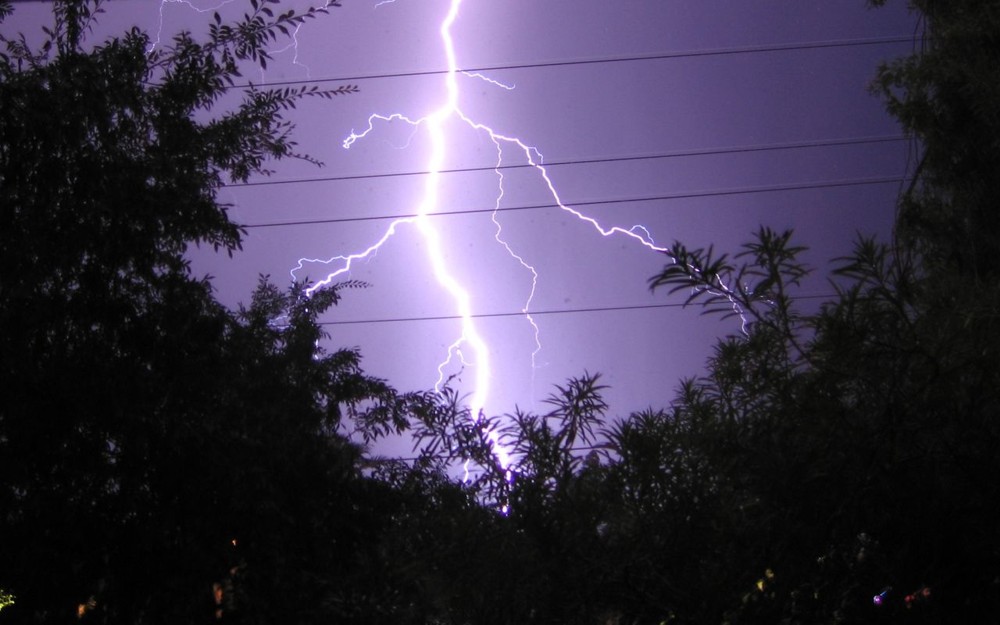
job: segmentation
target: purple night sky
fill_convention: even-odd
[[[750,2],[639,0],[613,3],[595,0],[463,0],[452,34],[459,68],[499,68],[482,73],[512,89],[460,74],[458,107],[469,119],[536,148],[546,163],[602,160],[598,163],[553,165],[547,171],[562,200],[608,227],[644,226],[658,246],[676,241],[733,252],[761,224],[794,230],[816,272],[800,294],[828,294],[829,260],[848,251],[855,233],[889,233],[900,177],[906,173],[908,142],[896,140],[830,146],[846,140],[899,137],[900,130],[866,88],[880,61],[909,53],[915,21],[901,1],[870,11],[861,0],[794,0]],[[520,313],[531,293],[532,275],[497,242],[491,211],[498,197],[497,149],[489,137],[453,116],[441,126],[447,147],[441,168],[475,170],[441,175],[437,212],[479,211],[427,219],[439,234],[444,258],[470,297],[476,325],[490,351],[490,392],[484,407],[491,413],[541,409],[551,386],[585,370],[602,372],[612,416],[668,404],[681,377],[699,374],[717,336],[739,331],[738,320],[720,321],[677,306],[685,298],[647,290],[647,281],[667,259],[624,235],[602,237],[593,226],[556,207],[539,171],[523,167],[503,170],[503,210],[497,215],[505,242],[539,274],[530,311],[554,311],[534,316],[541,346],[535,355],[534,329]],[[443,106],[447,95],[445,74],[378,77],[445,70],[447,63],[438,29],[451,0],[343,0],[344,6],[300,28],[293,47],[282,41],[267,72],[248,71],[248,80],[269,82],[358,77],[359,94],[307,101],[293,114],[301,150],[327,163],[322,169],[300,162],[279,163],[270,181],[347,177],[352,179],[226,188],[221,195],[236,221],[248,225],[339,219],[334,222],[249,228],[243,251],[230,260],[201,251],[193,253],[195,271],[213,274],[218,294],[229,305],[248,298],[260,273],[283,285],[300,258],[325,258],[362,252],[384,234],[393,216],[417,212],[428,176],[391,174],[426,171],[432,147],[429,127],[376,121],[371,132],[345,151],[343,139],[368,128],[370,114],[424,117]],[[371,283],[369,289],[345,291],[343,303],[328,314],[329,325],[332,347],[358,346],[367,370],[404,390],[430,389],[461,330],[453,300],[433,279],[424,238],[413,224],[403,224],[374,257],[354,264],[348,277]],[[132,25],[168,35],[183,27],[199,32],[216,8],[225,16],[244,12],[243,1],[133,2],[109,2],[93,42]],[[47,5],[19,6],[4,31],[35,28]],[[457,358],[443,368],[445,375],[460,373],[462,393],[473,393],[475,362],[463,369]],[[525,165],[524,153],[504,143],[504,165]],[[322,279],[331,269],[313,262],[296,274]],[[791,49],[801,44],[862,41],[869,44]],[[799,148],[747,151],[777,144]],[[282,6],[304,8],[309,4],[296,0]]]

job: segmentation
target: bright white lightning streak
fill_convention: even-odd
[[[489,392],[490,377],[489,364],[489,349],[477,330],[472,316],[471,299],[468,293],[454,278],[449,271],[442,252],[439,232],[428,219],[428,214],[437,208],[439,201],[440,173],[447,145],[442,125],[458,112],[458,86],[456,78],[457,66],[453,42],[450,30],[458,14],[460,0],[452,0],[449,10],[440,27],[440,31],[448,65],[448,71],[445,76],[447,99],[442,107],[425,119],[431,141],[431,149],[424,197],[419,207],[416,223],[427,244],[428,254],[436,279],[453,296],[461,321],[462,332],[461,342],[469,345],[474,356],[475,385],[470,402],[470,410],[474,419],[479,419]],[[495,444],[503,468],[507,467],[510,461],[505,451]]]
[[[495,169],[500,184],[492,216],[496,229],[494,238],[520,265],[532,274],[531,289],[521,311],[534,329],[535,349],[532,355],[532,368],[540,348],[539,329],[529,313],[539,279],[537,270],[523,259],[504,239],[498,215],[504,194],[502,167],[504,145],[514,146],[523,153],[529,165],[539,173],[556,205],[562,210],[589,224],[602,236],[623,235],[654,252],[669,252],[669,248],[657,246],[645,226],[637,225],[628,228],[603,226],[595,219],[565,204],[544,165],[541,153],[518,138],[501,134],[488,126],[470,119],[458,107],[458,74],[478,78],[505,89],[514,88],[481,75],[461,71],[457,63],[451,31],[463,0],[450,0],[449,10],[441,24],[439,30],[447,62],[445,77],[446,99],[439,109],[426,116],[415,120],[398,113],[387,115],[374,114],[369,117],[367,128],[359,133],[353,132],[342,142],[345,150],[374,130],[374,122],[402,121],[415,127],[426,126],[431,142],[424,193],[415,216],[394,220],[380,239],[362,252],[326,260],[300,259],[292,277],[308,263],[340,263],[340,267],[307,289],[309,295],[350,271],[354,261],[370,258],[393,235],[401,224],[415,224],[426,244],[428,257],[436,280],[452,297],[461,325],[461,336],[448,348],[447,357],[438,367],[438,391],[444,379],[444,369],[456,354],[475,371],[475,382],[470,404],[471,417],[477,421],[482,414],[490,389],[489,347],[476,329],[471,296],[450,272],[442,251],[441,235],[430,218],[438,209],[441,171],[447,147],[444,125],[456,117],[473,129],[487,134],[497,148],[497,165]],[[496,456],[504,469],[509,469],[511,459],[494,434],[491,438]],[[743,316],[726,284],[716,276],[716,288],[733,302],[736,312]],[[471,362],[466,362],[462,348],[466,344],[472,356]],[[385,0],[376,4],[376,8],[396,0]]]
[[[367,129],[360,133],[352,133],[343,141],[343,148],[348,148],[373,130],[375,120],[386,121],[399,120],[415,126],[422,125],[427,128],[431,145],[423,197],[418,206],[416,217],[394,220],[381,239],[361,253],[337,257],[325,262],[342,261],[342,266],[309,288],[306,293],[312,293],[350,270],[353,262],[370,256],[395,233],[397,226],[403,223],[414,223],[426,244],[428,258],[436,280],[451,296],[461,323],[461,336],[448,348],[448,357],[439,367],[438,389],[442,383],[444,368],[456,352],[465,364],[462,346],[466,346],[472,357],[471,365],[475,378],[469,409],[473,419],[478,420],[483,413],[490,386],[490,355],[488,346],[479,333],[473,319],[472,299],[468,292],[451,274],[442,249],[441,236],[429,217],[439,206],[440,173],[447,149],[444,125],[457,115],[465,119],[458,110],[457,62],[450,30],[458,14],[461,0],[452,0],[447,14],[441,24],[440,31],[448,66],[445,76],[446,99],[440,108],[423,118],[412,120],[400,114],[370,116]],[[493,433],[491,440],[497,459],[505,470],[510,464],[509,453],[501,446],[497,436]],[[301,268],[307,260],[301,259],[295,271]]]

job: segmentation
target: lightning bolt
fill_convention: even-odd
[[[436,212],[440,203],[440,177],[448,144],[444,125],[457,116],[468,122],[458,109],[459,89],[457,79],[458,70],[451,29],[458,15],[461,0],[453,0],[439,29],[447,61],[448,70],[444,77],[446,98],[439,108],[426,116],[415,120],[399,114],[370,116],[367,128],[360,133],[353,132],[343,141],[343,147],[347,149],[374,130],[376,121],[388,122],[399,120],[411,125],[426,127],[431,145],[423,194],[414,217],[398,219],[392,222],[379,240],[361,252],[345,256],[339,256],[320,262],[331,263],[339,262],[341,266],[307,289],[307,294],[328,285],[339,276],[349,272],[354,262],[371,257],[404,224],[414,224],[424,241],[432,271],[437,282],[449,294],[460,320],[461,334],[448,348],[447,357],[438,367],[439,377],[434,389],[439,390],[444,380],[444,370],[456,355],[474,372],[473,391],[469,401],[470,414],[477,420],[482,416],[490,388],[490,350],[474,323],[472,297],[452,274],[444,255],[440,233],[429,217]],[[506,470],[511,459],[494,432],[491,439],[497,458]],[[292,270],[292,276],[308,262],[316,262],[309,259],[300,259],[297,267]],[[465,360],[467,351],[471,360]]]
[[[669,254],[669,248],[658,246],[649,231],[643,225],[605,227],[595,219],[564,203],[544,163],[544,158],[539,150],[516,137],[506,135],[466,115],[459,107],[460,79],[479,80],[498,88],[512,91],[515,87],[480,73],[462,70],[458,62],[451,31],[458,17],[463,0],[449,0],[448,9],[439,26],[439,35],[447,66],[444,75],[444,99],[435,111],[416,119],[398,113],[370,115],[362,132],[353,131],[342,141],[342,148],[348,149],[375,131],[377,125],[398,121],[414,127],[412,138],[419,129],[425,129],[430,141],[423,192],[414,215],[393,220],[378,239],[360,251],[326,258],[301,258],[290,272],[293,280],[308,266],[322,265],[330,267],[327,275],[309,286],[305,292],[310,295],[348,274],[359,261],[369,262],[402,228],[414,227],[423,241],[434,279],[448,294],[460,323],[460,331],[438,366],[435,390],[441,390],[446,380],[446,370],[456,359],[474,375],[469,405],[472,420],[478,421],[484,413],[491,389],[491,350],[475,324],[475,303],[471,294],[452,273],[443,250],[443,234],[434,224],[433,216],[440,211],[441,174],[449,148],[448,123],[459,122],[489,138],[496,150],[495,171],[497,190],[491,218],[494,228],[493,239],[531,277],[529,291],[520,310],[532,330],[534,346],[531,355],[532,387],[538,354],[542,351],[541,330],[531,314],[540,274],[505,238],[500,213],[505,194],[504,164],[507,150],[519,154],[543,181],[555,206],[591,226],[601,237],[622,236],[654,252]],[[155,40],[150,44],[150,52],[160,45],[167,4],[183,5],[200,14],[218,10],[235,0],[218,0],[201,9],[191,0],[160,0]],[[294,49],[293,64],[303,68],[308,78],[311,74],[309,68],[299,62],[299,24],[286,47],[269,51],[276,55]],[[509,472],[512,459],[495,432],[489,435],[499,466]],[[719,277],[715,288],[730,299],[746,330],[746,320],[727,285]],[[398,0],[381,0],[374,5],[375,10]]]
[[[648,230],[640,224],[628,228],[603,226],[595,219],[564,203],[544,164],[544,159],[540,151],[516,137],[506,135],[467,116],[459,107],[459,76],[478,79],[505,89],[515,88],[482,75],[461,70],[457,60],[451,30],[458,17],[463,0],[450,0],[448,11],[438,28],[447,66],[443,77],[445,98],[438,108],[424,117],[413,119],[399,113],[370,115],[366,129],[359,132],[352,131],[343,141],[343,148],[348,149],[375,131],[376,125],[399,121],[426,130],[430,143],[423,193],[414,216],[393,220],[379,240],[359,252],[322,259],[302,258],[291,272],[293,279],[306,265],[321,264],[335,266],[327,275],[307,288],[308,295],[329,285],[340,276],[347,274],[358,261],[369,259],[404,226],[414,226],[422,238],[435,280],[448,293],[460,322],[461,333],[448,348],[445,360],[438,366],[438,379],[434,389],[439,390],[445,379],[445,369],[456,357],[474,373],[473,391],[468,403],[473,420],[480,419],[489,396],[491,379],[490,348],[476,327],[473,299],[469,292],[453,275],[443,253],[442,236],[431,217],[440,210],[441,173],[449,145],[446,129],[449,122],[460,121],[476,132],[484,133],[495,146],[498,190],[491,218],[495,228],[494,239],[531,277],[531,289],[520,311],[533,329],[535,346],[531,356],[533,371],[536,367],[536,358],[542,347],[539,328],[530,313],[540,274],[505,240],[499,214],[504,196],[504,151],[511,150],[520,154],[540,177],[557,207],[588,224],[602,237],[622,236],[654,252],[669,253],[669,249],[657,245]],[[504,469],[509,471],[511,459],[495,433],[490,437],[497,458]],[[725,294],[730,292],[728,286],[720,281],[717,288]],[[376,9],[396,0],[385,0],[376,4]]]
[[[531,277],[529,291],[520,310],[532,330],[534,346],[530,356],[533,387],[538,354],[542,351],[541,330],[531,314],[540,274],[505,238],[500,213],[505,194],[504,164],[507,150],[519,154],[542,180],[555,206],[591,226],[601,237],[622,236],[654,252],[669,254],[669,249],[656,244],[650,232],[643,225],[605,227],[595,219],[564,203],[544,163],[544,158],[539,150],[516,137],[506,135],[466,115],[459,107],[460,79],[478,80],[507,91],[516,87],[477,72],[461,70],[451,33],[464,0],[449,0],[447,12],[439,26],[440,41],[446,61],[443,102],[431,113],[416,119],[398,113],[370,115],[362,132],[353,131],[342,141],[342,148],[348,149],[375,131],[377,126],[397,121],[414,127],[410,139],[423,128],[430,140],[423,191],[414,216],[394,219],[378,239],[360,251],[326,258],[301,258],[290,272],[293,280],[308,266],[322,265],[331,267],[326,276],[307,287],[306,294],[310,295],[348,274],[359,261],[369,262],[403,227],[414,227],[422,239],[434,278],[448,295],[460,324],[460,332],[449,346],[437,369],[438,376],[434,388],[440,391],[446,380],[446,370],[456,360],[473,373],[472,393],[469,399],[470,414],[477,422],[483,415],[491,390],[491,350],[475,324],[475,303],[471,294],[454,275],[444,254],[443,235],[434,224],[433,216],[440,212],[441,175],[449,145],[447,128],[449,123],[459,122],[489,138],[496,150],[495,171],[497,190],[491,218],[494,228],[493,240]],[[167,4],[183,5],[200,14],[218,10],[235,0],[218,0],[203,8],[196,6],[193,0],[160,0],[155,40],[150,44],[149,52],[160,46]],[[291,42],[270,54],[294,50],[293,64],[303,67],[307,77],[311,76],[310,69],[299,61],[299,24],[290,36]],[[496,434],[489,436],[497,459],[504,470],[510,470],[511,458]],[[730,299],[746,330],[746,320],[727,285],[719,277],[715,288]],[[398,0],[381,0],[374,5],[375,10],[393,4]]]

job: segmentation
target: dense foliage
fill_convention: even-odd
[[[249,306],[233,312],[214,302],[209,282],[192,277],[182,254],[192,242],[237,250],[240,233],[214,195],[224,177],[241,180],[264,169],[268,159],[297,156],[283,112],[308,95],[328,97],[353,90],[245,91],[241,105],[222,107],[243,62],[267,63],[265,43],[318,12],[273,14],[274,2],[251,2],[251,12],[235,25],[215,19],[203,44],[184,33],[154,52],[138,30],[86,51],[82,41],[97,4],[57,2],[56,22],[41,50],[8,38],[0,62],[0,444],[0,622],[195,623],[221,620],[269,623],[750,623],[993,622],[1000,613],[1000,420],[1000,346],[996,166],[1000,160],[997,2],[918,0],[926,28],[918,53],[881,67],[873,87],[916,140],[919,166],[900,200],[892,244],[862,237],[832,278],[836,297],[805,312],[795,298],[808,273],[792,234],[763,228],[736,256],[675,244],[650,288],[686,294],[690,305],[742,319],[741,331],[719,341],[703,375],[682,381],[673,405],[610,420],[599,375],[586,373],[553,390],[543,414],[471,415],[453,391],[402,396],[361,371],[357,352],[322,350],[317,316],[336,303],[346,283],[309,297],[262,282]],[[374,457],[340,434],[346,419],[368,442],[409,429],[418,457],[412,462]],[[497,441],[512,453],[513,465],[502,467],[494,452]],[[455,480],[455,462],[469,461],[469,478]]]
[[[4,38],[0,66],[0,391],[0,584],[5,604],[0,618],[21,622],[60,622],[83,616],[98,623],[207,622],[216,611],[251,622],[309,622],[334,615],[371,623],[364,610],[392,611],[354,578],[359,561],[371,557],[385,529],[378,488],[361,477],[360,451],[336,432],[343,416],[366,405],[393,412],[400,399],[383,383],[363,375],[354,351],[323,352],[315,317],[338,300],[337,289],[306,300],[294,289],[286,295],[263,281],[250,306],[234,313],[215,303],[209,283],[192,275],[183,254],[191,243],[237,250],[241,234],[215,196],[224,179],[242,180],[263,170],[267,160],[296,156],[290,126],[281,115],[304,96],[332,97],[355,89],[244,91],[241,104],[220,106],[244,62],[266,62],[265,42],[326,10],[274,15],[272,2],[256,3],[238,24],[214,23],[204,43],[184,32],[156,50],[139,30],[85,50],[84,36],[100,8],[96,2],[56,2],[54,23],[40,49],[30,49],[23,38]],[[223,591],[218,606],[213,597],[213,583]]]

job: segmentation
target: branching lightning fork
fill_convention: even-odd
[[[470,118],[459,107],[459,77],[480,80],[499,88],[512,91],[515,87],[478,72],[462,70],[459,66],[451,32],[464,0],[449,0],[448,10],[440,24],[439,35],[448,68],[444,73],[444,100],[436,110],[416,120],[398,113],[370,115],[366,129],[360,132],[352,132],[343,140],[343,148],[348,149],[374,131],[377,124],[399,121],[427,132],[431,147],[426,167],[425,182],[416,215],[393,220],[377,240],[360,251],[324,259],[301,258],[291,272],[293,279],[308,265],[325,265],[333,267],[325,277],[308,287],[306,293],[311,294],[329,285],[351,271],[357,261],[369,260],[404,226],[414,226],[425,243],[428,260],[437,283],[447,291],[460,322],[461,332],[448,348],[444,360],[439,364],[436,391],[445,383],[447,367],[457,358],[463,366],[474,371],[473,391],[469,403],[470,413],[475,420],[482,416],[490,391],[491,374],[489,346],[476,327],[473,298],[451,271],[443,251],[442,234],[430,217],[439,211],[442,167],[449,148],[446,126],[449,121],[459,120],[475,131],[484,133],[496,148],[497,193],[491,218],[495,228],[494,241],[531,276],[531,289],[520,310],[533,331],[534,347],[531,356],[532,372],[537,368],[536,357],[542,349],[540,330],[531,313],[540,273],[505,239],[499,213],[504,196],[504,174],[505,149],[521,153],[544,183],[556,206],[592,226],[602,237],[623,236],[652,251],[666,254],[672,259],[669,248],[658,246],[648,230],[640,224],[627,228],[602,226],[597,220],[564,203],[546,169],[541,152],[516,137],[507,136],[485,124]],[[199,13],[217,10],[235,0],[213,0],[209,6],[200,9],[192,0],[161,0],[155,38],[150,47],[150,52],[160,45],[166,4],[182,4]],[[746,320],[729,287],[720,276],[712,279],[716,291],[729,298],[739,317]],[[309,68],[298,61],[298,26],[290,36],[292,40],[286,47],[270,51],[275,54],[294,49],[294,64],[302,66],[310,76]],[[491,436],[500,465],[507,469],[512,461],[495,434]],[[398,0],[381,0],[375,4],[375,9],[393,4]]]
[[[442,234],[428,217],[438,211],[441,169],[449,145],[445,130],[445,123],[457,117],[472,129],[486,134],[497,149],[496,173],[498,180],[498,192],[492,219],[495,226],[495,241],[532,276],[530,292],[522,308],[525,318],[533,327],[535,346],[532,356],[532,368],[542,347],[539,328],[530,314],[539,274],[504,238],[498,213],[504,193],[504,178],[501,170],[505,148],[518,150],[540,176],[558,207],[590,225],[602,236],[623,236],[652,251],[669,254],[670,249],[656,245],[647,229],[640,225],[627,228],[602,226],[598,221],[563,203],[557,190],[544,165],[540,152],[517,137],[507,136],[465,115],[459,108],[459,75],[479,79],[508,90],[514,87],[476,73],[463,72],[458,64],[451,31],[463,0],[450,0],[449,9],[440,26],[440,37],[447,63],[447,70],[444,75],[445,99],[438,109],[420,119],[411,119],[399,113],[370,115],[366,129],[352,133],[342,142],[345,150],[374,131],[376,123],[398,121],[426,129],[431,145],[427,166],[426,182],[416,217],[395,219],[378,241],[359,253],[337,256],[326,260],[302,259],[292,271],[293,277],[308,263],[335,264],[338,268],[308,288],[310,293],[327,285],[350,270],[354,261],[369,258],[404,224],[415,224],[426,245],[427,253],[435,279],[449,293],[461,323],[461,335],[450,345],[445,359],[438,367],[438,389],[445,379],[445,368],[457,356],[474,371],[475,378],[469,407],[474,419],[480,418],[490,391],[490,349],[477,329],[473,315],[474,303],[469,293],[452,274],[442,251]],[[511,461],[507,453],[494,436],[493,442],[500,464],[506,469]],[[719,280],[718,289],[727,294],[729,287]],[[376,8],[393,2],[389,1],[377,3]]]

